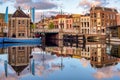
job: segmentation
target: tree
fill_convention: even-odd
[[[31,28],[34,29],[35,29],[36,25],[35,27],[35,24],[31,24]]]
[[[48,26],[50,28],[48,29],[53,29],[54,27],[54,23],[52,22],[50,22]]]

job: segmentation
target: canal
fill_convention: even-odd
[[[51,40],[53,41],[45,42],[47,43],[43,45],[41,44],[1,44],[0,47],[0,80],[119,80],[120,78],[120,45],[115,43],[110,44],[106,44],[106,43],[102,41],[98,42],[90,42],[83,44],[79,43],[78,42],[76,47],[76,43],[73,43],[71,46],[71,43],[64,42],[59,40]]]

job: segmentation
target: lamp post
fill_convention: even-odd
[[[60,44],[61,53],[60,51],[61,55],[61,59],[60,68],[62,71],[64,66],[63,63],[63,55],[62,57],[63,51],[63,43],[62,45],[63,41],[61,41],[61,46]]]
[[[42,30],[43,28],[42,37],[42,42],[43,50],[45,50],[45,37],[46,39],[45,32],[45,27],[44,18],[44,14],[41,15],[42,23]]]

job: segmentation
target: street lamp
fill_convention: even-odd
[[[42,34],[42,46],[45,47],[45,37],[46,39],[45,32],[45,28],[44,17],[44,13],[43,15],[42,13],[41,18],[42,22],[41,20],[42,24],[43,31]]]
[[[61,40],[60,50],[61,48],[61,58],[60,69],[62,70],[64,66],[63,63],[63,55],[62,57],[63,49],[63,43],[62,45],[63,42]]]

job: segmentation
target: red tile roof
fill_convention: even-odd
[[[55,16],[56,19],[61,18],[66,18],[70,15],[63,15],[59,14]]]

